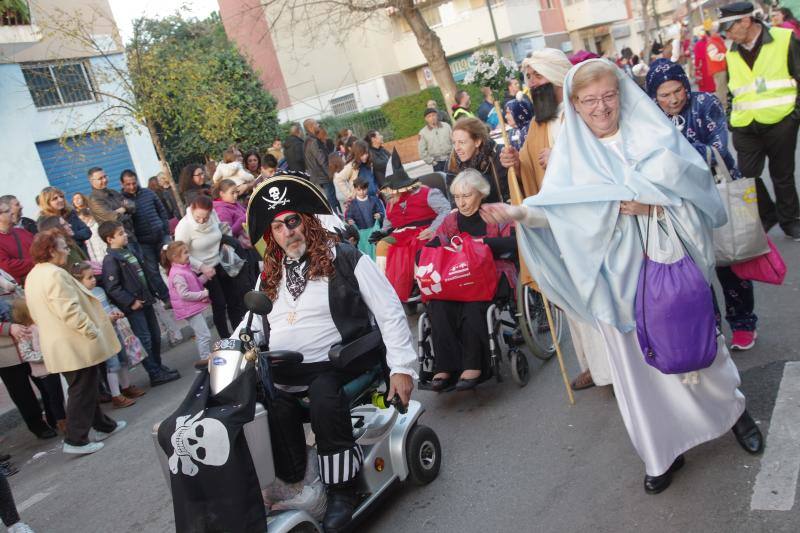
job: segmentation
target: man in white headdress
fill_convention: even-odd
[[[522,66],[531,94],[534,111],[534,119],[531,123],[526,140],[519,152],[512,147],[505,147],[501,154],[500,161],[505,168],[514,167],[526,197],[536,195],[541,189],[550,152],[559,134],[564,115],[563,88],[565,78],[572,65],[565,54],[558,49],[547,48],[534,52],[522,62]],[[582,373],[571,383],[575,391],[595,386],[611,385],[611,376],[606,354],[601,348],[603,342],[598,331],[590,325],[573,316],[567,315],[571,337]]]

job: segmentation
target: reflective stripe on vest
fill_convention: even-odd
[[[769,90],[774,89],[792,88],[797,87],[797,83],[795,79],[774,80],[766,81],[764,83],[765,88]],[[756,92],[758,88],[756,82],[736,89],[732,91],[733,96],[738,96],[750,92]]]
[[[797,94],[797,84],[788,71],[788,55],[792,31],[784,28],[770,28],[764,27],[761,31],[768,31],[773,40],[768,43],[763,43],[752,69],[748,65],[737,51],[727,51],[729,81],[728,87],[733,95],[731,121],[732,127],[744,127],[755,121],[764,124],[774,124],[779,122],[795,109]]]

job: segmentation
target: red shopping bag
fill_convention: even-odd
[[[770,249],[768,253],[749,260],[731,265],[731,270],[740,278],[746,280],[758,281],[776,285],[780,285],[783,283],[787,269],[785,262],[771,239],[767,238]]]
[[[414,282],[414,263],[416,252],[426,243],[416,238],[424,228],[420,227],[398,230],[391,235],[395,242],[387,249],[385,275],[392,285],[401,301],[406,302],[410,297]]]
[[[494,297],[498,282],[498,276],[491,250],[486,244],[476,242],[468,233],[452,237],[450,246],[430,247],[423,248],[418,265],[415,270],[415,277],[420,289],[422,301],[439,300],[468,302],[475,301],[491,301]]]

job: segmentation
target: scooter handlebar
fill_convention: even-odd
[[[400,414],[406,414],[407,410],[407,406],[403,404],[402,400],[399,395],[395,393],[395,394],[389,402],[389,404],[393,406]]]

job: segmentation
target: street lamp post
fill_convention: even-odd
[[[484,0],[487,7],[490,19],[494,37],[495,45],[498,57],[502,57],[502,52],[500,46],[499,38],[496,27],[495,21],[493,15],[491,3],[492,0]]]

